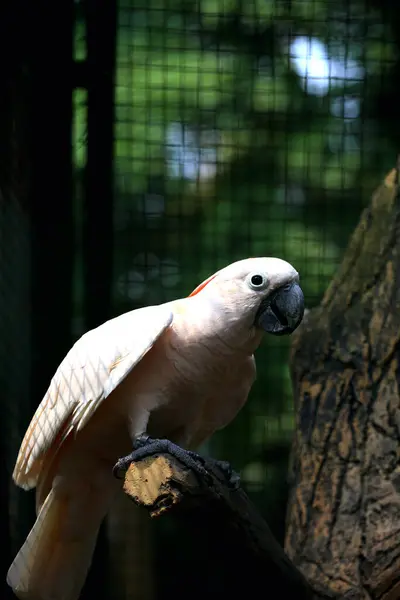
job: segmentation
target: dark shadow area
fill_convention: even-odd
[[[123,312],[185,296],[212,272],[239,258],[258,255],[279,256],[293,263],[300,273],[308,308],[317,306],[341,259],[350,235],[377,184],[394,163],[399,150],[398,85],[400,74],[400,9],[395,3],[360,0],[275,2],[213,0],[166,2],[72,0],[55,4],[14,0],[0,6],[0,387],[0,497],[2,554],[0,598],[14,598],[5,581],[7,569],[34,522],[34,492],[25,493],[10,482],[21,439],[58,365],[74,342],[86,331]],[[269,590],[256,565],[247,564],[227,532],[206,526],[204,519],[196,531],[170,518],[149,525],[145,518],[127,517],[118,508],[120,521],[113,534],[127,537],[121,558],[116,556],[104,525],[81,599],[146,600],[171,597],[219,597],[247,593],[238,583],[249,577],[253,589]],[[214,436],[203,451],[230,462],[242,474],[243,486],[283,545],[288,491],[288,462],[294,426],[293,398],[288,364],[289,340],[267,340],[257,352],[258,376],[247,405],[231,425]],[[125,561],[119,581],[110,576],[120,561]]]

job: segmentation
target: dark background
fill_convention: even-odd
[[[339,262],[349,236],[374,188],[395,162],[399,149],[398,88],[400,69],[400,10],[393,1],[330,0],[120,0],[116,6],[110,0],[50,3],[15,0],[0,6],[0,283],[1,473],[0,480],[2,567],[1,598],[12,597],[4,580],[9,565],[34,520],[33,493],[23,493],[12,484],[10,476],[22,436],[57,366],[71,345],[83,332],[126,310],[187,295],[206,276],[233,260],[253,255],[279,255],[299,269],[308,307],[316,305]],[[194,532],[168,519],[153,524],[144,518],[128,517],[129,546],[105,526],[84,597],[145,599],[184,596],[194,581],[198,592],[224,589],[216,558],[222,551],[217,532]],[[228,460],[242,473],[243,484],[281,541],[284,530],[287,458],[294,421],[287,359],[288,340],[267,338],[257,354],[259,376],[248,404],[232,425],[216,435],[203,451]]]

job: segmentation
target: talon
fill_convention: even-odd
[[[119,459],[113,468],[112,472],[114,477],[118,479],[123,479],[126,472],[131,462],[130,457],[128,457],[130,456]]]

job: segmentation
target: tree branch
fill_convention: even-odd
[[[158,517],[167,513],[171,513],[185,520],[186,524],[194,529],[205,527],[222,540],[226,548],[234,546],[236,555],[239,551],[246,565],[241,564],[243,584],[249,592],[256,591],[258,585],[268,579],[268,587],[275,584],[281,592],[294,593],[297,599],[311,598],[311,591],[303,577],[287,557],[281,547],[274,538],[269,528],[242,489],[231,489],[223,472],[204,458],[204,465],[210,478],[201,478],[173,456],[165,453],[147,457],[131,464],[125,474],[124,483],[124,491],[136,504],[146,508],[152,517]],[[236,579],[240,578],[240,573],[235,573]]]
[[[293,486],[288,506],[286,548],[288,553],[316,592],[340,598],[394,600],[400,597],[400,468],[399,464],[400,416],[399,392],[400,378],[399,348],[400,334],[400,248],[399,244],[400,202],[397,168],[390,173],[373,196],[370,206],[364,212],[347,249],[341,266],[325,294],[320,306],[310,312],[293,340],[291,362],[296,408],[296,432],[292,449],[291,474]]]

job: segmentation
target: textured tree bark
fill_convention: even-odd
[[[242,489],[232,489],[227,482],[222,471],[204,461],[209,477],[200,477],[167,452],[145,458],[131,464],[124,477],[124,491],[137,505],[147,508],[153,518],[170,512],[184,521],[186,526],[193,532],[193,540],[200,530],[205,529],[212,533],[212,545],[221,542],[217,568],[225,569],[228,564],[229,577],[225,589],[226,596],[230,597],[230,584],[236,594],[257,592],[261,589],[271,590],[276,588],[280,593],[297,600],[312,599],[311,590],[300,572],[295,568],[273,536],[269,528]],[[208,597],[213,599],[213,588],[210,582]],[[209,573],[202,571],[201,578],[210,577]],[[199,565],[195,565],[196,573],[199,578]],[[197,590],[190,590],[191,598]],[[179,565],[177,565],[177,577],[179,577]]]
[[[292,451],[291,471],[292,487],[287,516],[286,550],[296,566],[302,571],[316,593],[328,597],[389,600],[400,598],[400,416],[399,393],[400,363],[400,194],[397,169],[390,173],[373,196],[370,206],[364,212],[347,249],[341,267],[325,294],[320,306],[310,311],[293,340],[291,362],[296,411],[296,430]]]

